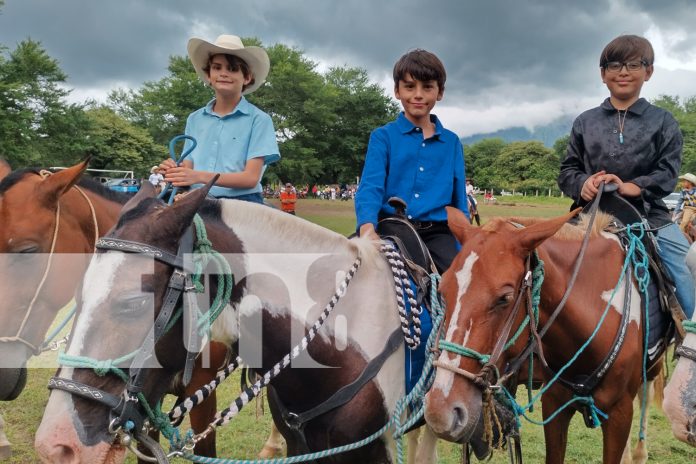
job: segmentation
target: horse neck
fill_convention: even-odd
[[[104,235],[116,222],[123,205],[117,201],[105,197],[85,188],[75,186],[70,189],[60,201],[62,222],[73,222],[75,227],[79,228],[85,238],[85,252],[93,252],[95,237]]]

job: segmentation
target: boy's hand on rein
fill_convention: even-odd
[[[603,179],[601,178],[607,173],[604,171],[600,171],[587,178],[582,187],[580,196],[584,200],[588,202],[592,201],[598,193],[598,188],[600,184]]]
[[[373,241],[378,248],[379,248],[381,244],[381,240],[379,236],[376,232],[374,225],[371,223],[367,223],[360,226],[359,233],[360,237],[363,237]]]

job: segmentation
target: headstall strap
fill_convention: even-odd
[[[143,372],[148,360],[154,355],[154,347],[164,334],[169,323],[175,312],[176,306],[183,293],[192,289],[192,279],[186,272],[184,264],[184,256],[193,252],[193,226],[190,226],[183,235],[176,255],[152,246],[136,242],[110,238],[101,238],[97,241],[96,248],[104,250],[114,250],[131,253],[146,254],[174,268],[168,284],[163,304],[155,321],[153,329],[147,335],[129,369],[129,378],[122,399],[108,393],[72,380],[54,377],[49,381],[49,388],[58,389],[102,403],[111,408],[114,418],[111,422],[110,429],[116,430],[129,424],[128,429],[140,430],[145,420],[138,398],[143,388]],[[185,377],[190,377],[197,353],[189,353],[186,360]],[[196,330],[195,326],[190,329]]]

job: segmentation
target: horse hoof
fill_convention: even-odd
[[[10,444],[6,444],[0,445],[0,460],[5,460],[10,458],[12,453]]]
[[[275,447],[265,445],[258,455],[258,458],[266,459],[273,458],[282,454],[283,448],[281,447]]]

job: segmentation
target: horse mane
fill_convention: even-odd
[[[589,225],[590,215],[581,212],[577,224],[566,223],[558,230],[554,236],[555,239],[571,241],[581,240],[585,234]],[[523,226],[527,226],[548,220],[544,218],[516,217],[508,218],[494,218],[490,220],[482,226],[482,230],[499,230],[504,223],[515,223]],[[598,210],[589,236],[598,236],[603,232],[611,231],[614,220],[613,216]]]
[[[82,176],[78,182],[77,185],[107,200],[116,202],[122,204],[126,203],[130,197],[124,193],[111,190],[95,180],[86,176]],[[7,175],[0,183],[0,196],[26,177],[30,175],[40,175],[41,169],[29,167],[16,170]]]
[[[369,261],[375,261],[379,256],[379,252],[370,240],[357,238],[349,239],[338,233],[298,217],[282,212],[278,209],[249,202],[234,200],[220,200],[221,216],[224,222],[229,225],[239,235],[248,240],[250,236],[258,239],[258,244],[264,252],[286,253],[292,251],[324,253],[339,253],[349,250],[361,256],[364,265]],[[288,244],[292,244],[292,250],[288,249]],[[245,247],[250,244],[245,241]],[[260,251],[251,248],[250,251]]]
[[[24,168],[13,171],[0,181],[0,196],[4,193],[19,182],[25,177],[31,174],[34,175],[39,175],[39,170],[35,168]]]

